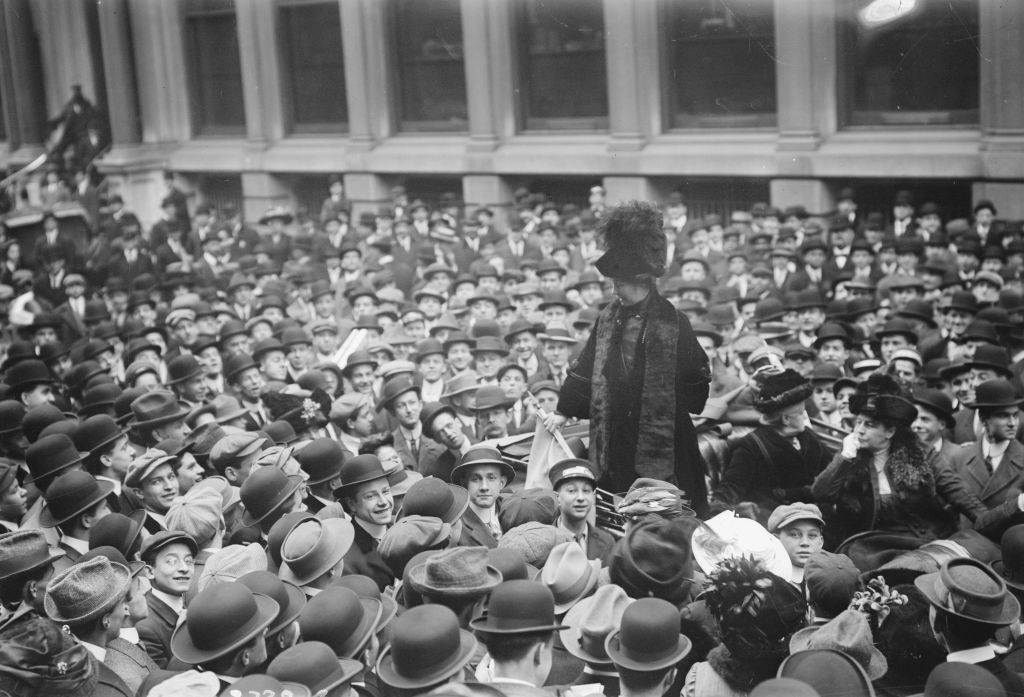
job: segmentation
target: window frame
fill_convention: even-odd
[[[245,112],[243,75],[238,28],[237,7],[234,0],[216,0],[212,2],[200,0],[189,0],[182,9],[182,20],[183,44],[185,55],[190,117],[193,137],[244,137],[247,132],[247,116]],[[237,125],[212,124],[203,117],[203,103],[200,77],[203,72],[203,67],[199,62],[198,53],[195,49],[196,37],[193,28],[194,21],[209,17],[223,17],[232,16],[235,27],[235,39],[239,52],[239,84],[242,95],[242,123]]]

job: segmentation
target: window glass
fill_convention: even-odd
[[[195,129],[198,134],[236,134],[245,132],[245,119],[241,69],[236,16],[233,3],[221,0],[193,1],[189,3],[186,16],[187,58],[189,65],[192,109]]]
[[[346,131],[348,119],[339,5],[336,0],[325,2],[285,5],[280,7],[279,28],[282,44],[282,55],[287,116],[294,130]]]

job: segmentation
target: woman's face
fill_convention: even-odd
[[[854,430],[860,447],[876,452],[883,450],[888,447],[894,433],[895,429],[864,415],[858,415],[855,421]]]

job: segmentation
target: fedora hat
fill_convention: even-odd
[[[341,470],[346,457],[346,452],[340,443],[330,438],[316,438],[294,453],[294,457],[299,463],[301,468],[309,477],[307,484],[311,486],[315,486],[336,480],[340,483]]]
[[[437,552],[426,558],[425,562],[412,567],[407,571],[412,588],[419,593],[454,598],[469,598],[482,596],[493,590],[503,580],[497,569],[487,564],[487,550],[483,547],[456,547]]]
[[[171,636],[170,647],[174,657],[189,665],[201,664],[226,655],[244,646],[275,621],[279,613],[279,604],[266,595],[254,593],[242,583],[216,583],[199,592],[189,605],[189,610],[184,622],[178,625]]]
[[[496,336],[485,335],[479,337],[476,341],[475,346],[470,350],[474,355],[484,353],[495,353],[504,356],[508,356],[508,347]]]
[[[127,559],[133,559],[140,548],[141,542],[141,535],[147,515],[145,509],[139,509],[128,515],[117,513],[110,513],[96,522],[89,532],[89,549],[107,546],[115,548]]]
[[[283,629],[293,622],[297,620],[306,603],[306,596],[297,586],[283,581],[271,572],[263,570],[256,570],[248,573],[238,578],[237,582],[247,587],[254,593],[262,594],[275,600],[279,607],[279,612],[273,623],[268,628],[268,634],[272,635]]]
[[[563,326],[557,325],[550,325],[545,328],[544,332],[537,336],[542,341],[555,342],[573,345],[577,343],[576,338],[569,333],[568,329]]]
[[[372,454],[363,454],[350,459],[343,463],[340,470],[340,484],[335,490],[336,498],[340,498],[353,488],[359,485],[379,479],[387,479],[387,474],[378,457]]]
[[[996,573],[1000,575],[1009,588],[1024,593],[1024,523],[1009,528],[1003,533],[1000,543],[1002,558],[992,562],[991,566]]]
[[[640,597],[652,594],[658,597],[675,599],[686,596],[689,592],[692,567],[690,560],[690,526],[681,519],[669,519],[658,518],[630,526],[625,536],[615,543],[608,565],[611,582],[619,585],[633,597]]]
[[[589,664],[602,665],[610,665],[612,661],[605,651],[605,642],[608,636],[619,629],[622,616],[626,608],[634,602],[620,586],[608,584],[598,588],[593,595],[580,601],[570,609],[564,618],[565,629],[561,630],[559,636],[565,649],[571,654]]]
[[[303,485],[303,478],[301,474],[289,475],[277,467],[259,467],[246,478],[240,489],[240,496],[245,508],[241,524],[248,526],[259,524],[292,499],[295,493]]]
[[[339,659],[328,645],[319,641],[305,640],[287,649],[273,659],[267,667],[267,674],[276,679],[304,685],[315,695],[326,695],[334,688],[353,680],[365,668],[359,661],[347,659]]]
[[[951,399],[946,393],[937,389],[924,388],[915,390],[912,396],[912,401],[916,404],[926,409],[940,418],[947,428],[953,428],[955,422],[953,414],[953,408]]]
[[[523,333],[529,333],[537,336],[544,330],[541,326],[524,318],[517,318],[510,326],[505,336],[505,342],[510,345],[513,343],[516,336]]]
[[[680,616],[677,608],[665,600],[657,598],[643,598],[629,605],[623,612],[620,623],[620,629],[609,634],[605,641],[605,652],[617,667],[638,671],[649,672],[674,666],[690,652],[692,644],[688,638],[680,633]]]
[[[476,390],[478,386],[477,374],[472,371],[466,371],[453,377],[445,383],[445,390],[441,397],[442,400],[467,392]]]
[[[414,392],[419,398],[420,394],[420,388],[414,381],[412,377],[403,374],[391,378],[386,381],[382,389],[381,396],[376,406],[376,411],[379,412],[389,407],[390,404],[400,396],[409,392]],[[415,365],[409,363],[413,370],[415,370]]]
[[[236,397],[226,394],[219,394],[213,399],[212,403],[215,420],[218,424],[224,424],[239,418],[247,416],[249,412],[239,401]]]
[[[151,428],[185,419],[188,415],[190,410],[186,405],[178,401],[174,393],[166,390],[153,390],[145,393],[134,400],[131,404],[132,418],[128,425],[137,428]]]
[[[480,465],[491,465],[499,468],[506,480],[506,485],[511,484],[515,477],[515,469],[508,463],[503,460],[500,453],[496,448],[475,446],[462,455],[458,463],[450,472],[450,480],[461,483],[462,478],[468,475],[470,468]]]
[[[65,556],[65,551],[50,548],[42,530],[29,530],[25,529],[6,533],[0,535],[0,581],[41,568]]]
[[[470,622],[470,627],[475,631],[493,635],[510,635],[561,630],[567,629],[567,626],[556,621],[554,599],[550,590],[545,586],[530,580],[511,580],[500,583],[491,593],[484,613]]]
[[[560,543],[552,549],[541,572],[540,581],[551,590],[555,604],[555,611],[559,614],[565,613],[576,603],[591,593],[597,585],[601,568],[601,560],[588,560],[582,547],[576,541]]]
[[[104,557],[97,556],[83,562],[74,564],[56,575],[48,584],[44,598],[44,607],[49,618],[59,624],[83,624],[96,619],[108,612],[127,595],[131,581],[131,573],[126,565],[115,563]]]
[[[983,382],[975,387],[975,397],[974,402],[966,406],[976,409],[982,409],[999,408],[1019,405],[1024,402],[1024,398],[1018,395],[1012,385],[1004,379],[994,379]]]
[[[1018,619],[1020,612],[1020,602],[1008,591],[1004,579],[980,561],[960,556],[945,562],[937,572],[921,575],[914,579],[915,586],[923,593],[930,604],[940,611],[968,621],[997,626],[1005,626]]]
[[[123,429],[111,416],[104,414],[98,414],[89,417],[78,424],[73,439],[75,447],[80,451],[95,454],[104,447],[116,441],[127,433],[127,429]]]
[[[437,477],[429,476],[422,479],[411,486],[403,499],[402,516],[420,515],[440,518],[444,523],[454,524],[466,510],[469,504],[469,495],[467,490],[460,486],[447,483]]]
[[[887,659],[873,644],[872,632],[864,613],[852,609],[848,609],[823,625],[806,627],[795,632],[789,641],[789,650],[791,654],[812,649],[832,649],[840,651],[855,659],[867,673],[872,682],[885,675],[888,669]]]
[[[432,516],[408,515],[402,517],[384,533],[378,546],[379,554],[395,577],[402,577],[406,567],[414,556],[424,551],[434,551],[448,547],[452,533],[452,525]]]
[[[273,524],[267,535],[266,551],[269,558],[270,566],[277,568],[281,563],[281,549],[287,536],[302,522],[313,521],[317,520],[316,516],[308,510],[294,511],[285,514]]]
[[[321,641],[328,645],[338,658],[356,658],[374,634],[383,608],[382,603],[374,599],[360,596],[349,588],[332,585],[310,599],[298,617],[302,640]]]
[[[387,686],[398,689],[418,690],[443,682],[460,671],[474,656],[477,643],[472,634],[459,628],[458,618],[452,610],[441,605],[429,604],[412,608],[396,619],[392,628],[392,642],[379,658],[376,666],[378,678]]]
[[[50,371],[42,361],[34,358],[22,360],[10,367],[6,372],[5,382],[8,386],[8,394],[15,396],[39,384],[51,384],[55,382],[53,376]]]
[[[354,529],[352,523],[347,520],[338,518],[330,518],[322,521],[316,520],[302,521],[287,534],[281,547],[281,565],[278,573],[281,579],[299,586],[305,586],[326,573],[340,562],[351,547],[354,540]]]
[[[114,489],[114,483],[106,480],[97,480],[94,476],[83,470],[72,470],[57,477],[43,494],[46,504],[40,515],[40,524],[44,527],[55,527],[68,521],[103,501]]]
[[[487,411],[493,409],[506,409],[512,406],[515,400],[507,397],[502,389],[496,385],[485,385],[477,387],[475,403],[473,410],[477,412]]]

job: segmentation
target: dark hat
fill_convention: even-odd
[[[102,413],[112,410],[117,397],[122,393],[122,389],[115,383],[103,383],[87,388],[84,392],[82,399],[82,405],[79,410],[79,416],[88,417],[93,414]]]
[[[504,356],[508,355],[508,350],[504,343],[496,336],[484,335],[478,337],[471,349],[473,354],[488,353],[495,353]]]
[[[1002,346],[990,344],[984,344],[976,347],[973,357],[966,362],[969,367],[974,368],[991,369],[997,372],[1006,378],[1012,378],[1012,373],[1009,368],[1010,362],[1010,358],[1006,349]]]
[[[402,516],[420,515],[439,518],[444,522],[452,524],[460,518],[469,505],[468,491],[462,487],[454,484],[449,484],[436,477],[428,476],[414,483],[409,489],[402,502]]]
[[[690,585],[688,578],[692,571],[690,560],[690,529],[683,519],[668,520],[659,518],[631,526],[624,537],[617,541],[607,562],[611,582],[620,586],[632,597],[646,597],[651,595],[669,600],[680,599],[689,593]]]
[[[375,369],[378,367],[378,363],[368,351],[360,350],[352,353],[347,359],[346,364],[342,370],[342,374],[348,378],[352,369],[360,365],[370,365]]]
[[[594,265],[603,275],[613,278],[630,278],[646,274],[658,277],[665,273],[667,241],[662,231],[663,219],[661,211],[653,204],[635,201],[617,206],[606,213],[601,219],[600,226],[607,250]]]
[[[848,556],[822,550],[809,557],[805,565],[804,574],[809,603],[827,617],[834,617],[847,608],[854,593],[861,589],[861,573]]]
[[[818,329],[813,347],[819,349],[824,342],[836,339],[841,340],[848,349],[853,345],[853,341],[845,327],[837,322],[826,322]]]
[[[459,628],[458,618],[452,610],[440,605],[430,604],[412,608],[396,619],[392,626],[392,643],[381,655],[376,665],[378,678],[387,686],[399,689],[418,690],[443,682],[460,671],[473,657],[476,647],[476,641],[470,633]]]
[[[449,477],[452,482],[461,483],[460,479],[467,475],[470,468],[480,465],[492,465],[499,468],[506,480],[506,485],[511,484],[515,477],[515,469],[508,463],[503,460],[501,454],[496,448],[480,446],[475,446],[462,455],[457,465],[451,469]]]
[[[981,199],[973,206],[973,213],[977,214],[981,210],[986,209],[990,211],[993,215],[997,215],[997,210],[995,206],[991,200],[987,199]]]
[[[54,434],[43,436],[29,446],[26,452],[25,458],[27,466],[31,474],[28,481],[38,482],[42,479],[53,476],[72,466],[81,462],[88,454],[79,451],[70,437],[64,434]]]
[[[788,307],[793,310],[800,310],[818,307],[823,308],[827,307],[827,303],[822,296],[820,292],[814,289],[805,290],[793,293],[789,299]]]
[[[975,409],[990,409],[1014,406],[1021,404],[1024,399],[1017,394],[1015,389],[1008,381],[1001,379],[994,379],[983,382],[975,387],[975,401],[968,406]]]
[[[300,629],[303,640],[321,641],[328,645],[338,658],[352,659],[358,655],[375,632],[383,607],[381,601],[368,597],[361,597],[349,588],[333,585],[319,593],[310,600],[299,617]]]
[[[1024,524],[1019,524],[1008,528],[1003,534],[1000,542],[1002,559],[992,562],[992,567],[1003,579],[1008,587],[1017,591],[1024,592]]]
[[[319,695],[328,694],[334,688],[352,681],[364,669],[360,661],[337,658],[331,647],[321,641],[304,641],[287,649],[273,659],[267,667],[267,674],[276,679],[304,685],[313,693]]]
[[[252,358],[256,361],[260,361],[265,354],[277,351],[283,353],[287,353],[287,348],[279,341],[275,338],[271,337],[260,341],[254,344],[252,348]]]
[[[955,616],[961,619],[986,625],[1005,626],[1017,620],[1020,613],[1020,603],[1008,590],[1004,579],[980,561],[963,556],[945,562],[939,571],[922,575],[914,580],[915,585],[937,611]]]
[[[352,458],[343,463],[340,472],[341,483],[335,490],[337,498],[343,496],[355,486],[379,479],[386,479],[387,474],[376,455],[364,454]]]
[[[916,404],[920,405],[937,416],[943,421],[947,428],[953,428],[955,421],[953,415],[952,399],[944,392],[936,389],[923,388],[915,390],[912,396],[912,401]]]
[[[474,411],[479,412],[501,408],[508,408],[512,406],[514,400],[506,396],[503,390],[499,387],[495,385],[484,385],[477,388]]]
[[[875,333],[876,338],[880,339],[885,336],[894,335],[902,335],[906,337],[911,344],[916,344],[918,340],[918,336],[913,326],[908,320],[897,317],[887,321],[884,326]]]
[[[1008,693],[1000,680],[992,671],[975,664],[955,661],[940,663],[930,672],[921,697],[1003,697]]]
[[[554,597],[546,585],[530,580],[512,580],[502,582],[491,592],[486,609],[482,615],[469,623],[471,628],[486,635],[510,635],[552,631],[566,629],[565,625],[559,624],[555,619]]]
[[[813,391],[812,384],[796,371],[791,369],[787,369],[781,373],[768,375],[762,380],[761,387],[756,396],[754,402],[755,408],[765,413],[778,411],[805,401]]]
[[[146,538],[139,551],[139,559],[151,565],[160,551],[171,544],[183,544],[187,546],[194,556],[198,551],[197,542],[193,537],[181,531],[170,531],[162,530]]]
[[[957,291],[952,294],[949,303],[942,308],[943,313],[954,309],[971,314],[976,314],[979,310],[976,297],[969,291]]]
[[[130,515],[125,515],[118,513],[110,513],[96,522],[89,532],[89,545],[90,549],[107,546],[115,548],[127,559],[133,559],[140,546],[142,529],[147,516],[144,509],[138,509]]]
[[[967,327],[964,332],[958,339],[961,342],[970,340],[987,342],[991,344],[999,344],[999,337],[993,324],[987,320],[980,318],[975,318]]]
[[[65,556],[65,551],[49,548],[46,538],[41,530],[25,529],[11,532],[0,534],[0,581],[14,577],[47,566],[57,559]]]
[[[628,606],[623,613],[619,630],[609,634],[605,642],[605,651],[613,663],[618,667],[636,671],[648,672],[668,668],[677,664],[691,651],[692,641],[680,633],[680,618],[678,609],[666,600],[655,598],[642,598]]]
[[[900,387],[891,376],[875,373],[857,386],[857,391],[851,396],[849,407],[851,412],[856,415],[862,414],[878,420],[886,424],[909,427],[917,417],[916,407],[904,397]]]
[[[844,377],[842,369],[837,365],[833,363],[820,363],[814,367],[809,377],[811,384],[822,383],[831,384]]]
[[[382,389],[381,396],[376,406],[376,411],[380,412],[386,408],[389,408],[390,404],[400,396],[409,392],[414,392],[418,397],[421,393],[420,386],[416,384],[412,377],[403,374],[393,377],[386,381]]]
[[[37,359],[26,359],[16,363],[7,370],[5,380],[8,387],[8,394],[13,397],[18,397],[21,393],[41,384],[54,384],[54,379],[45,363]]]
[[[243,516],[243,525],[249,526],[259,524],[288,502],[303,483],[303,478],[300,474],[288,475],[277,467],[260,467],[247,476],[241,487],[240,496],[246,510]]]
[[[204,370],[196,358],[191,354],[182,354],[170,360],[167,365],[167,384],[172,385],[179,384],[202,376]]]
[[[454,417],[456,414],[453,408],[449,405],[438,402],[428,402],[423,405],[420,416],[420,420],[425,433],[429,436],[432,434],[434,420],[443,413],[449,413]]]
[[[208,587],[199,593],[189,605],[189,612],[184,622],[178,625],[171,637],[170,645],[173,656],[187,664],[200,664],[229,654],[245,645],[275,621],[280,609],[277,602],[265,595],[254,593],[241,583],[220,583]]]
[[[595,485],[597,481],[597,475],[594,471],[593,465],[585,459],[573,458],[561,460],[553,464],[548,473],[548,477],[554,490],[557,490],[562,483],[570,479],[584,479],[589,481]]]
[[[295,452],[294,456],[305,473],[309,476],[308,485],[314,486],[336,480],[340,481],[342,467],[346,458],[346,451],[338,442],[330,438],[319,438],[313,440],[299,450]]]
[[[251,368],[257,368],[259,367],[251,355],[243,353],[239,353],[231,356],[225,361],[223,372],[226,379],[230,382],[241,373]]]
[[[292,584],[283,581],[271,572],[263,570],[256,570],[248,573],[238,578],[237,582],[247,587],[254,593],[265,595],[273,599],[279,605],[279,612],[275,620],[268,628],[268,634],[271,635],[283,629],[298,618],[300,613],[306,604],[306,598],[302,590]]]
[[[720,347],[723,342],[722,334],[716,331],[709,323],[701,321],[696,321],[692,323],[692,330],[695,336],[704,336],[712,339],[715,347]]]
[[[508,530],[530,522],[535,522],[550,526],[556,520],[558,513],[558,506],[555,494],[547,489],[536,488],[524,490],[518,493],[506,494],[502,495],[498,513],[500,526],[504,530]]]
[[[145,393],[134,400],[131,404],[131,408],[133,415],[130,425],[137,428],[150,428],[184,419],[188,416],[190,410],[182,403],[178,401],[174,393],[164,390],[153,390]]]
[[[20,401],[8,399],[0,402],[0,436],[6,436],[22,430],[22,422],[27,412],[25,405]]]
[[[896,313],[897,316],[911,319],[916,319],[924,322],[932,327],[936,326],[932,302],[919,298],[915,298],[907,302],[905,306]]]
[[[507,344],[512,344],[515,336],[524,332],[533,334],[537,336],[543,331],[543,327],[524,318],[517,318],[510,326],[505,336],[505,340]]]
[[[778,671],[778,678],[791,678],[808,685],[822,695],[842,695],[846,697],[874,697],[875,692],[867,673],[857,660],[843,652],[833,649],[811,649],[793,654],[785,659],[781,664]]]
[[[40,524],[44,527],[53,527],[65,523],[78,515],[87,511],[105,499],[114,489],[113,482],[98,479],[83,470],[74,470],[57,476],[44,493],[47,506],[40,515]]]
[[[775,297],[769,297],[759,301],[755,307],[754,316],[755,323],[760,323],[773,321],[781,318],[787,312],[786,307],[781,300]]]

